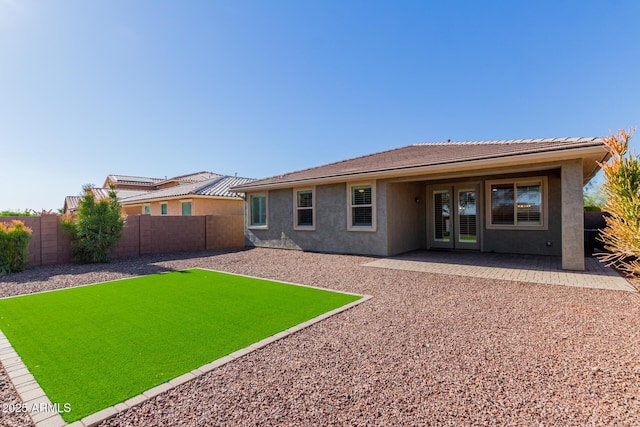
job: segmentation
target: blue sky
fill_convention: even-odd
[[[204,170],[260,178],[419,142],[606,135],[610,131],[640,124],[640,1],[355,1],[258,1],[0,0],[0,209],[56,209],[62,207],[65,196],[79,194],[84,183],[102,184],[108,174],[166,177]],[[640,148],[640,134],[632,144]]]

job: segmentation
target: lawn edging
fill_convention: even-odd
[[[66,423],[58,411],[63,409],[53,405],[2,331],[0,329],[0,360],[23,403],[22,408],[28,412],[36,427],[85,427],[94,426],[131,408],[145,402],[162,393],[168,391],[203,375],[232,361],[304,329],[312,325],[349,309],[369,300],[373,296],[340,291],[332,289],[281,281],[277,280],[220,271],[222,273],[251,278],[351,295],[360,297],[359,299],[319,315],[229,354],[193,370],[154,387],[124,401],[87,416],[70,424]],[[196,267],[196,269],[220,272],[216,270]],[[32,408],[38,408],[38,412],[33,412]]]

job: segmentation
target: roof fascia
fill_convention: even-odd
[[[364,179],[377,179],[409,177],[419,175],[435,175],[450,172],[461,172],[492,168],[525,165],[537,163],[556,162],[579,158],[597,157],[602,158],[606,157],[606,149],[602,146],[592,146],[547,152],[515,155],[447,163],[432,165],[359,173],[338,175],[334,176],[287,181],[286,182],[232,187],[231,190],[237,192],[246,192],[288,188],[306,185],[312,185],[331,184]]]

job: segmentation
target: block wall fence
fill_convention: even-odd
[[[192,252],[208,250],[235,249],[244,247],[244,219],[242,215],[215,216],[159,216],[138,215],[127,218],[122,238],[112,252],[113,258],[134,257],[151,254],[158,254],[180,252]],[[23,221],[32,231],[29,247],[29,266],[58,264],[71,262],[71,238],[62,231],[59,215],[43,215],[30,217],[0,217],[0,222],[10,223],[13,219]]]

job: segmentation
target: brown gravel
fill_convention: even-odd
[[[262,249],[225,253],[212,253],[190,258],[142,258],[98,266],[64,266],[38,268],[16,275],[0,277],[0,296],[14,295],[160,271],[197,266],[372,295],[373,299],[237,360],[106,421],[102,426],[316,425],[507,425],[514,426],[597,425],[640,426],[640,298],[634,293],[542,285],[363,267],[372,258]],[[4,402],[20,401],[4,371],[0,369],[0,399]],[[29,426],[26,418],[4,413],[0,415],[0,426]]]

